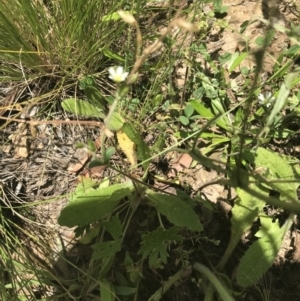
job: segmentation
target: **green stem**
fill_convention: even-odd
[[[235,300],[230,294],[226,288],[220,281],[208,268],[201,264],[197,262],[193,264],[193,269],[205,275],[209,281],[213,284],[215,288],[218,292],[221,298],[225,301],[235,301]],[[205,300],[207,299],[206,297]]]
[[[162,297],[165,292],[170,289],[171,286],[173,285],[182,278],[189,276],[189,275],[191,272],[191,271],[190,267],[181,268],[177,273],[169,278],[166,283],[164,283],[163,287],[162,287],[155,292],[148,300],[149,301],[159,301]]]

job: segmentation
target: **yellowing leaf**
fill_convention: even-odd
[[[127,135],[121,130],[117,131],[117,137],[119,145],[122,150],[126,156],[131,165],[133,166],[137,164],[136,147],[135,143],[131,141]]]

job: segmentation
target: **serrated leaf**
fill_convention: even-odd
[[[113,216],[110,221],[103,221],[103,224],[105,228],[111,235],[114,239],[117,239],[121,237],[122,235],[122,225],[120,220],[118,216],[116,215],[117,216]]]
[[[93,188],[97,183],[96,181],[90,178],[84,178],[82,177],[80,182],[75,189],[75,190],[72,196],[71,196],[69,201],[75,200],[77,195],[85,194],[91,191],[94,191],[94,188]]]
[[[120,200],[131,193],[134,189],[132,182],[128,180],[128,182],[120,184],[111,185],[111,186],[99,189],[88,190],[87,192],[78,194],[78,192],[72,197],[72,201],[68,203],[66,207],[62,210],[58,219],[58,222],[60,225],[70,227],[77,226],[81,227],[97,221],[109,213],[119,204]]]
[[[132,141],[136,144],[137,150],[137,155],[141,162],[142,161],[147,161],[143,163],[143,166],[145,170],[147,169],[150,163],[151,162],[146,160],[148,160],[151,156],[149,147],[144,141],[141,136],[135,128],[129,123],[127,122],[123,124],[122,130],[129,138]]]
[[[159,228],[152,232],[146,234],[142,236],[142,245],[138,253],[141,254],[144,259],[149,256],[149,263],[150,267],[159,267],[161,263],[166,264],[167,262],[167,257],[169,256],[167,250],[168,242],[173,241],[180,241],[184,238],[177,234],[177,229],[174,227],[167,230],[162,229],[164,228]]]
[[[256,168],[262,167],[267,171],[261,175],[269,181],[279,180],[283,182],[271,183],[267,184],[274,190],[281,192],[285,192],[289,195],[292,200],[297,200],[297,189],[299,185],[299,179],[296,178],[293,169],[287,161],[283,156],[273,151],[268,150],[264,148],[259,147],[254,155],[254,161]],[[289,183],[284,181],[291,181]]]
[[[71,98],[63,100],[61,104],[64,110],[73,114],[77,116],[95,117],[104,119],[105,115],[103,114],[102,110],[87,102],[82,100],[73,98]]]
[[[110,120],[108,124],[106,125],[109,130],[113,131],[117,131],[121,129],[125,121],[123,117],[117,112],[113,112],[113,113]]]
[[[101,228],[101,227],[102,226],[98,225],[96,226],[90,230],[85,233],[80,239],[80,243],[85,244],[89,244],[92,240],[94,238],[97,236]]]
[[[257,241],[252,244],[240,261],[240,264],[237,271],[237,281],[241,286],[246,287],[255,284],[266,272],[272,265],[280,249],[282,242],[284,236],[286,231],[285,227],[280,228],[278,223],[273,223],[272,231]]]
[[[189,205],[176,196],[169,195],[155,192],[149,189],[146,193],[147,197],[155,206],[157,211],[167,217],[168,220],[175,225],[181,227],[185,227],[190,230],[200,232],[204,229],[198,217],[190,205]]]
[[[104,259],[114,255],[121,250],[122,240],[121,238],[113,241],[108,241],[94,244],[92,247],[94,250],[92,257],[93,260],[102,259]]]
[[[131,165],[134,166],[137,164],[137,158],[135,150],[136,146],[134,142],[129,138],[125,132],[121,129],[122,130],[117,131],[116,135],[117,135],[118,144],[126,156]]]

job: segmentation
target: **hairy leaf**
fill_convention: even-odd
[[[159,267],[161,263],[166,264],[168,255],[167,248],[169,241],[180,241],[184,238],[177,234],[178,229],[174,227],[166,230],[159,228],[152,232],[147,234],[143,235],[142,240],[142,245],[138,253],[142,255],[145,260],[149,255],[149,265],[152,267]]]
[[[70,227],[77,226],[84,226],[94,222],[100,219],[113,210],[117,206],[121,199],[130,194],[134,190],[133,185],[131,181],[125,183],[112,185],[104,188],[89,190],[84,193],[78,193],[76,190],[75,195],[71,196],[71,200],[63,210],[62,210],[58,219],[58,223],[61,225]]]
[[[72,98],[68,98],[70,99],[65,99],[61,104],[64,110],[73,114],[77,116],[96,117],[104,119],[105,115],[103,114],[102,110],[91,104],[86,101],[85,101],[78,99]]]
[[[260,230],[258,236],[264,236],[252,244],[240,261],[240,264],[237,271],[237,280],[240,286],[246,287],[255,284],[266,272],[272,265],[279,251],[284,237],[291,224],[288,220],[281,229],[277,221],[276,223],[272,223],[272,219],[273,218],[265,216],[264,218],[269,220],[269,222],[264,224],[268,227],[264,231]],[[273,227],[269,228],[271,222]]]
[[[149,190],[146,193],[148,198],[154,205],[159,213],[160,213],[167,217],[168,220],[175,225],[181,227],[185,227],[190,230],[195,231],[202,231],[203,227],[198,217],[190,205],[189,205],[176,196],[159,193]]]
[[[280,180],[282,182],[272,183],[268,183],[267,186],[279,192],[284,192],[290,196],[291,200],[297,200],[297,193],[296,191],[299,185],[299,179],[296,178],[293,169],[284,157],[279,154],[264,148],[258,148],[256,153],[254,155],[254,162],[257,170],[261,175],[264,178],[268,181]],[[291,181],[289,183],[284,181]]]
[[[125,121],[123,117],[117,112],[113,112],[113,113],[110,120],[109,121],[108,125],[107,123],[107,128],[112,131],[117,131],[121,129]]]
[[[231,226],[231,236],[229,244],[221,261],[219,265],[220,268],[223,268],[234,249],[244,233],[252,226],[253,222],[257,219],[265,204],[264,202],[239,188],[235,191],[237,192],[238,198],[234,205],[232,211]],[[268,190],[262,190],[259,186],[254,186],[253,189],[267,196],[269,192]]]

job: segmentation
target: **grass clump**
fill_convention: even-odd
[[[76,81],[82,74],[93,74],[103,70],[106,63],[110,56],[112,45],[120,41],[124,26],[121,22],[113,26],[109,16],[124,4],[119,1],[111,1],[107,2],[101,1],[31,1],[2,1],[0,5],[1,15],[0,30],[1,51],[0,55],[1,65],[1,80],[31,80],[47,76],[55,78],[58,83],[71,80]]]

